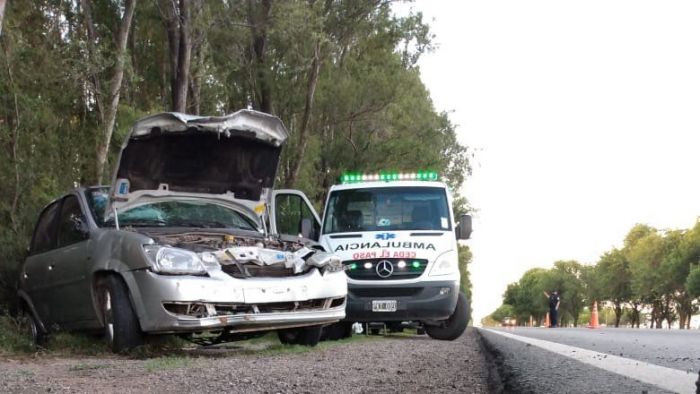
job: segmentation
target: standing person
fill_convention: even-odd
[[[550,328],[554,328],[558,326],[558,311],[560,304],[560,299],[558,291],[554,290],[551,295],[544,290],[544,295],[549,299]]]

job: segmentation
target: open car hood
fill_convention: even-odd
[[[135,123],[123,145],[111,186],[109,202],[106,208],[105,217],[109,217],[113,209],[121,210],[161,197],[171,198],[176,196],[231,201],[248,206],[255,207],[267,196],[274,183],[282,145],[288,137],[288,132],[280,119],[274,116],[251,110],[241,110],[230,115],[215,117],[196,116],[177,113],[161,113],[140,120]]]

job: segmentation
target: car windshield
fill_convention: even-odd
[[[366,231],[407,230],[451,230],[450,218],[445,189],[433,187],[380,187],[345,190],[338,190],[331,193],[328,204],[326,218],[324,224],[324,233],[332,233]]]
[[[216,228],[231,228],[254,231],[258,231],[255,223],[241,213],[225,206],[204,201],[182,200],[180,201],[166,201],[143,204],[124,211],[119,212],[118,219],[120,226],[144,227],[193,227]],[[96,223],[102,226],[114,226],[114,218],[110,217],[105,221],[103,216],[108,196],[108,189],[93,189],[87,191],[88,201]]]

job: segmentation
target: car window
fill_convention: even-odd
[[[85,240],[87,238],[85,232],[80,229],[85,224],[85,219],[83,214],[77,197],[73,195],[68,195],[63,201],[61,208],[58,227],[58,247],[62,247]]]
[[[297,235],[301,233],[301,221],[307,218],[312,224],[312,231],[311,238],[316,238],[320,230],[320,226],[315,219],[313,214],[304,200],[299,195],[293,194],[281,194],[276,196],[275,201],[277,232],[280,234],[293,235]]]
[[[30,250],[31,254],[41,253],[52,249],[55,247],[56,233],[56,213],[60,203],[57,201],[48,206],[41,214],[37,222],[34,233]]]
[[[98,226],[102,226],[104,222],[104,211],[107,204],[108,198],[108,193],[109,189],[100,187],[98,188],[90,188],[85,191],[85,196],[88,203],[89,208],[95,222]]]

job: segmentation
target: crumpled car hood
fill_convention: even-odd
[[[274,183],[282,146],[288,137],[288,131],[278,117],[251,110],[241,110],[225,116],[213,117],[189,115],[178,113],[161,113],[140,120],[135,123],[123,145],[112,183],[105,217],[109,216],[113,209],[122,210],[156,198],[181,196],[189,198],[211,198],[217,200],[235,201],[253,207],[267,196]]]

